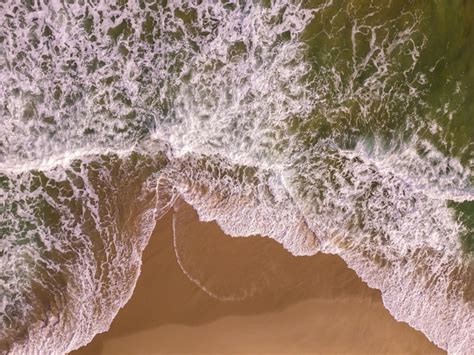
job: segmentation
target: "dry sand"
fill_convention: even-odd
[[[196,214],[189,206],[181,204],[178,212],[170,212],[159,221],[144,254],[142,272],[131,300],[118,314],[107,333],[100,334],[88,345],[72,354],[155,354],[172,353],[183,354],[202,353],[227,354],[231,353],[322,354],[334,353],[367,354],[434,354],[443,352],[428,341],[423,334],[394,319],[383,306],[379,291],[368,288],[338,256],[320,254],[309,257],[294,257],[273,240],[261,237],[233,238],[226,236],[215,223],[200,223]],[[176,249],[173,243],[173,213],[176,219]],[[178,264],[175,249],[178,255],[187,277]]]

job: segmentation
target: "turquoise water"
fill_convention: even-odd
[[[202,220],[216,220],[227,234],[242,236],[257,234],[273,237],[294,255],[311,255],[319,252],[339,254],[370,286],[381,290],[385,305],[396,318],[424,332],[431,341],[453,353],[467,353],[474,345],[474,258],[474,172],[474,3],[470,1],[263,1],[149,1],[105,2],[12,1],[0,5],[0,213],[0,350],[15,353],[35,352],[64,353],[88,343],[96,333],[106,331],[121,306],[127,302],[138,278],[142,252],[157,221],[179,197],[194,207]]]

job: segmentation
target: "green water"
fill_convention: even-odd
[[[416,132],[422,138],[426,138],[447,155],[459,158],[464,165],[472,158],[474,129],[474,5],[472,1],[392,1],[382,4],[372,1],[336,1],[334,6],[317,14],[303,36],[303,40],[308,44],[307,59],[313,63],[313,74],[317,84],[315,90],[323,83],[329,86],[323,97],[333,106],[321,105],[322,109],[316,108],[314,122],[305,122],[303,129],[334,135],[334,129],[343,136],[347,131],[349,146],[355,135],[363,137],[379,134],[392,143],[410,138]],[[377,55],[384,51],[386,72],[377,74]],[[361,27],[353,43],[351,30],[355,26]],[[338,81],[325,81],[334,71],[339,77]],[[430,131],[430,121],[439,125],[437,132]],[[307,5],[320,6],[326,2],[316,1]],[[410,88],[416,89],[421,95],[412,95]],[[371,46],[376,50],[370,55]],[[326,118],[332,115],[330,124]]]
[[[430,338],[463,347],[456,335],[471,326],[457,323],[458,313],[441,302],[454,299],[472,286],[474,243],[474,140],[474,1],[450,0],[326,0],[302,1],[302,9],[284,1],[187,1],[171,10],[180,1],[121,1],[113,3],[75,5],[69,0],[53,11],[49,3],[27,1],[0,7],[0,73],[5,84],[0,87],[0,250],[0,291],[10,297],[0,319],[8,328],[3,336],[11,346],[27,334],[28,322],[59,314],[77,320],[86,340],[97,332],[88,322],[95,322],[105,329],[132,289],[149,231],[160,208],[180,194],[211,201],[209,215],[231,225],[242,216],[224,214],[231,200],[261,211],[255,227],[278,220],[280,212],[291,212],[314,240],[311,246],[322,245],[325,252],[338,253],[367,283],[382,290],[388,308],[401,319],[419,326]],[[315,253],[295,235],[273,236],[298,255]],[[434,316],[429,303],[438,299],[436,312],[451,311],[434,326],[421,322]],[[471,295],[458,304],[463,316],[471,314]],[[69,336],[67,330],[56,341],[67,349]],[[310,21],[299,17],[307,8],[315,10]],[[86,310],[81,304],[92,297],[95,302]],[[76,318],[65,311],[75,308],[82,311]],[[439,324],[457,330],[436,332]],[[414,306],[421,307],[418,314],[409,313]],[[264,232],[279,230],[272,224]]]
[[[374,145],[374,139],[389,149],[401,147],[416,136],[420,140],[428,141],[445,155],[458,160],[464,167],[474,167],[474,1],[393,1],[381,3],[376,1],[334,1],[335,5],[318,13],[303,34],[302,39],[308,46],[306,53],[307,60],[314,64],[308,79],[315,81],[314,90],[322,95],[310,120],[291,119],[288,124],[289,130],[299,137],[306,147],[310,147],[323,138],[330,137],[342,148],[351,149],[362,140],[370,147]],[[467,230],[461,237],[465,252],[472,253],[474,240],[472,223],[474,214],[471,201],[462,203],[450,203],[461,220],[465,222]],[[309,7],[319,7],[326,1],[313,1],[304,4]],[[444,172],[449,174],[451,167],[449,162]],[[359,32],[354,36],[352,30],[358,26]],[[469,178],[472,185],[474,177],[471,171]],[[424,155],[424,148],[419,147],[419,153]]]

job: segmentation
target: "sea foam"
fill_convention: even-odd
[[[470,231],[447,202],[473,201],[470,149],[460,149],[457,156],[444,148],[452,146],[437,114],[456,120],[454,110],[440,111],[429,102],[431,70],[420,71],[420,58],[431,43],[424,33],[424,7],[409,8],[397,0],[386,6],[371,4],[368,10],[355,2],[320,1],[310,9],[297,2],[276,1],[265,3],[229,1],[172,1],[165,5],[136,1],[115,5],[104,2],[88,5],[53,1],[30,4],[5,3],[0,7],[1,67],[0,180],[2,196],[1,283],[1,350],[17,353],[45,352],[64,353],[89,343],[96,333],[106,331],[120,308],[129,300],[138,277],[142,253],[157,220],[181,198],[195,208],[201,221],[215,221],[231,236],[265,235],[275,239],[294,255],[310,255],[320,252],[339,254],[369,286],[381,289],[384,304],[395,317],[424,332],[437,345],[453,353],[466,353],[474,347],[473,278],[472,256],[461,249],[460,235]],[[459,85],[455,95],[462,96],[464,87]],[[450,108],[450,101],[438,105]]]

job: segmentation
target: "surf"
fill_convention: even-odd
[[[12,353],[35,352],[65,353],[89,343],[96,333],[106,331],[118,311],[130,298],[140,272],[141,256],[156,223],[180,198],[193,207],[202,221],[216,221],[225,233],[234,236],[264,235],[273,238],[294,255],[337,254],[371,287],[381,290],[385,306],[395,317],[422,331],[434,343],[452,353],[463,353],[474,346],[473,281],[471,211],[459,205],[473,202],[471,113],[468,103],[474,94],[468,76],[459,74],[474,58],[454,52],[438,53],[448,36],[447,19],[459,17],[450,34],[462,49],[473,39],[463,30],[471,25],[468,9],[459,4],[443,11],[443,6],[392,1],[389,5],[365,4],[355,1],[317,1],[314,5],[276,0],[271,2],[209,1],[176,1],[157,5],[135,0],[122,5],[99,2],[93,6],[47,2],[19,5],[14,2],[2,5],[0,87],[0,122],[1,249],[1,349]],[[438,31],[429,25],[438,22]]]

